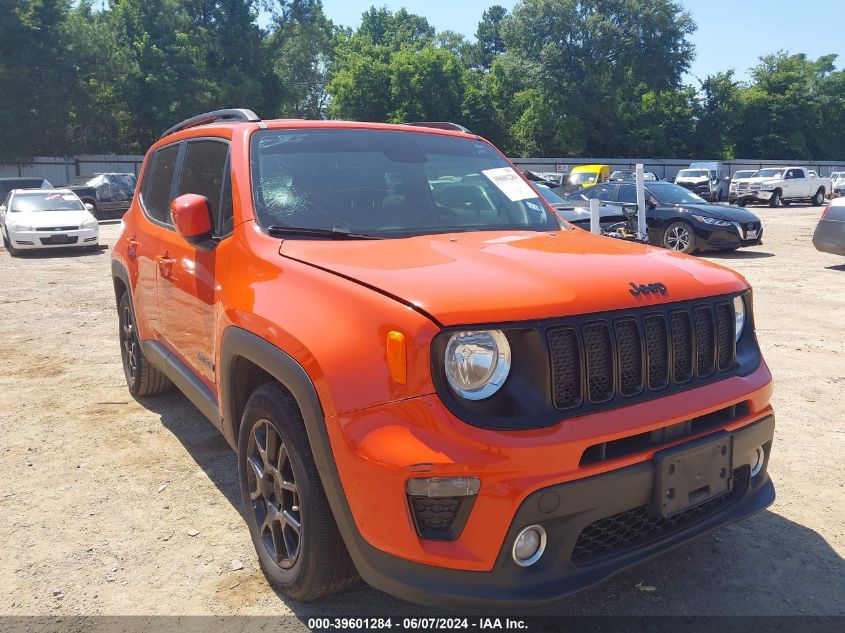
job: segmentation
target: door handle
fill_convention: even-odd
[[[175,260],[171,258],[169,258],[169,254],[165,252],[165,256],[156,256],[156,261],[158,265],[160,274],[164,278],[170,278],[172,275],[172,267]]]

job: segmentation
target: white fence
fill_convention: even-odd
[[[644,163],[644,171],[652,171],[662,179],[673,178],[679,170],[689,167],[691,162],[704,162],[687,159],[621,158],[520,158],[511,160],[522,170],[568,173],[574,166],[588,164],[610,164],[611,170],[634,169],[637,163]],[[724,167],[723,176],[731,176],[738,170],[760,169],[769,166],[801,166],[816,170],[820,176],[827,176],[834,171],[845,171],[845,161],[798,161],[780,160],[736,159],[728,161],[720,161]]]
[[[47,157],[34,157],[31,162],[24,164],[0,165],[0,178],[15,177],[28,177],[45,179],[55,186],[67,184],[80,175],[105,172],[132,173],[138,175],[144,156],[134,155],[87,155],[69,158]]]
[[[87,155],[69,158],[37,157],[27,164],[0,165],[0,177],[26,177],[45,178],[55,186],[67,184],[81,174],[104,172],[131,172],[138,175],[144,157],[139,155]],[[636,163],[643,163],[645,171],[653,171],[662,179],[673,178],[679,170],[689,166],[690,160],[678,159],[634,158],[630,159],[565,157],[561,158],[520,158],[512,160],[521,170],[568,173],[574,166],[586,164],[608,164],[612,169],[633,169]],[[722,161],[728,176],[741,169],[759,169],[766,166],[804,166],[815,170],[822,176],[827,176],[833,171],[845,171],[845,161],[804,161],[737,159],[738,160]]]

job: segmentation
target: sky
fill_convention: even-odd
[[[760,56],[783,49],[793,53],[805,53],[813,59],[828,53],[839,53],[838,68],[845,68],[845,40],[839,27],[844,15],[839,0],[705,0],[680,0],[680,4],[691,14],[699,28],[690,38],[696,48],[696,57],[686,81],[693,84],[695,76],[703,79],[710,74],[734,67],[738,79],[748,79],[748,69],[754,66]],[[425,16],[437,30],[454,30],[472,39],[482,13],[493,4],[499,4],[511,11],[517,0],[323,0],[324,13],[335,23],[355,28],[359,25],[361,14],[373,5],[384,6],[394,11],[404,7],[410,12]]]

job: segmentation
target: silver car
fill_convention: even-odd
[[[817,250],[845,257],[845,198],[836,198],[829,205],[823,213],[816,228],[813,238],[813,243]]]

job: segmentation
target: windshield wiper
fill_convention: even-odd
[[[290,235],[297,236],[329,238],[335,240],[379,240],[384,238],[377,236],[353,232],[346,229],[335,228],[329,229],[296,227],[273,225],[266,228],[269,234],[273,236],[286,236]]]

